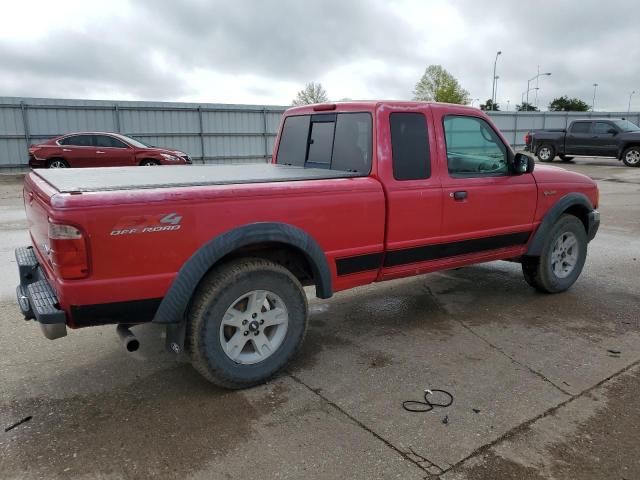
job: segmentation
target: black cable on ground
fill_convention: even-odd
[[[402,403],[402,407],[407,411],[412,412],[429,412],[435,407],[447,408],[453,403],[454,398],[452,394],[442,389],[427,389],[424,393],[424,401],[407,400]],[[443,402],[438,402],[429,400],[428,396],[437,392],[447,397],[447,401]]]

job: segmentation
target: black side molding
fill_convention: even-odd
[[[181,322],[189,302],[196,287],[207,272],[216,262],[225,256],[242,247],[268,242],[276,242],[291,246],[299,250],[306,258],[310,264],[316,285],[316,295],[320,298],[330,298],[332,294],[331,274],[325,254],[317,242],[309,234],[298,228],[288,224],[261,222],[234,229],[216,237],[203,246],[190,257],[181,268],[166,295],[163,299],[153,319],[153,323],[169,324]]]

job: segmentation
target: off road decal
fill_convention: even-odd
[[[175,213],[168,214],[128,216],[120,218],[117,223],[112,229],[110,235],[115,236],[148,233],[174,231],[181,229],[182,216]]]

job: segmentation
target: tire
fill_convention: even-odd
[[[555,150],[553,146],[548,144],[541,144],[536,151],[536,155],[541,162],[552,162],[556,155]]]
[[[153,160],[149,159],[145,159],[140,162],[140,166],[156,166],[160,165],[158,161]]]
[[[586,259],[588,239],[583,223],[577,217],[567,214],[563,214],[552,228],[544,244],[540,257],[525,257],[522,262],[522,269],[526,282],[539,291],[546,293],[558,293],[566,290],[572,286],[578,278],[583,268]],[[566,247],[571,243],[571,239],[576,241],[572,247]],[[565,256],[559,256],[562,251]],[[567,266],[572,262],[572,268]]]
[[[196,370],[212,383],[228,389],[247,388],[267,381],[285,366],[293,357],[302,343],[307,328],[308,310],[306,295],[300,283],[290,271],[278,264],[264,259],[245,258],[228,263],[211,271],[198,287],[190,308],[187,321],[188,342],[192,364]],[[257,346],[258,342],[263,342],[266,337],[274,348],[270,350],[263,344],[260,352]],[[260,293],[253,297],[253,292],[266,292],[264,301],[253,301]],[[281,322],[286,316],[286,321],[277,325],[263,327],[261,322]],[[251,309],[252,305],[261,307]]]
[[[52,158],[54,159],[50,159],[47,163],[47,168],[69,168],[69,164],[63,159],[59,158]]]
[[[569,163],[570,163],[573,161],[574,157],[563,155],[559,155],[559,159],[560,158],[562,162]]]
[[[624,151],[622,156],[622,160],[625,165],[629,167],[640,167],[640,146],[631,146]]]

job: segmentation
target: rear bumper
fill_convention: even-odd
[[[588,241],[593,240],[599,228],[600,224],[600,214],[598,210],[592,210],[588,215],[588,229],[587,233],[588,237]]]
[[[36,258],[32,246],[15,249],[15,255],[19,270],[20,282],[16,289],[17,302],[26,320],[34,319],[39,323],[46,338],[51,340],[66,336],[67,332],[66,325],[66,313],[59,308],[57,296],[44,274]]]

